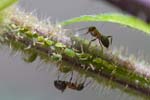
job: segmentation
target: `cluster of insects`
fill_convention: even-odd
[[[58,79],[56,80],[54,80],[54,84],[55,88],[56,88],[62,92],[64,92],[64,90],[68,88],[73,90],[80,91],[84,89],[90,82],[91,84],[91,81],[87,83],[86,82],[86,78],[83,82],[79,83],[78,83],[77,79],[75,82],[72,81],[73,77],[73,71],[71,75],[71,76],[69,80],[69,81],[60,80],[58,76]]]
[[[93,39],[89,42],[88,48],[91,44],[91,43],[97,40],[98,40],[101,47],[103,50],[103,45],[105,48],[109,48],[110,44],[112,44],[112,36],[108,36],[104,35],[100,32],[98,30],[95,26],[90,26],[89,28],[88,26],[88,31],[85,33],[88,34],[89,33],[95,38]],[[86,29],[84,28],[82,29],[78,29],[81,30]]]

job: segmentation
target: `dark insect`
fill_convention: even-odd
[[[64,91],[67,87],[67,82],[65,81],[59,80],[55,80],[54,82],[54,86],[59,90],[62,92],[64,92]]]
[[[103,46],[106,48],[109,48],[110,44],[112,44],[112,36],[105,36],[105,35],[101,34],[95,26],[90,26],[90,27],[88,27],[88,31],[86,32],[86,34],[90,33],[93,37],[96,37],[89,42],[88,48],[94,40],[94,41],[98,39],[99,41],[100,46],[102,47],[103,50]],[[85,28],[82,28],[85,29]],[[104,45],[102,46],[102,45]]]
[[[85,85],[86,80],[83,81],[85,82],[77,83],[77,79],[76,82],[72,82],[73,74],[72,72],[71,77],[69,81],[63,81],[59,79],[59,76],[58,79],[54,81],[54,86],[59,90],[62,92],[64,92],[64,91],[67,87],[71,89],[79,91],[83,90],[83,88],[87,86],[90,82],[86,84]]]

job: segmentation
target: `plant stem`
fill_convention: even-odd
[[[96,75],[101,75],[107,78],[123,85],[129,87],[147,95],[150,95],[150,78],[149,80],[150,75],[146,73],[137,71],[136,72],[137,68],[129,59],[125,60],[118,55],[113,54],[113,51],[108,52],[110,51],[105,50],[102,53],[99,47],[93,46],[91,46],[89,50],[87,47],[88,47],[88,41],[84,40],[79,37],[75,37],[70,35],[68,36],[64,34],[60,34],[64,32],[63,31],[62,29],[56,28],[49,29],[48,25],[46,24],[42,25],[38,23],[38,19],[36,23],[37,24],[29,23],[33,21],[34,17],[30,15],[31,19],[33,20],[27,19],[25,19],[26,17],[24,16],[28,16],[29,19],[29,15],[26,15],[26,13],[18,12],[18,10],[17,9],[17,14],[19,13],[19,17],[18,15],[11,15],[3,24],[3,28],[5,28],[5,30],[3,29],[1,42],[7,42],[12,41],[19,42],[25,45],[26,46],[22,49],[24,50],[32,48],[36,49],[46,54],[57,61],[58,62],[65,61],[82,69],[86,71],[88,71],[98,74]],[[23,19],[25,20],[20,20]],[[38,26],[40,27],[35,27]]]

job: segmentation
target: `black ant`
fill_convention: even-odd
[[[74,83],[73,81],[72,83],[73,73],[72,71],[71,77],[69,81],[63,81],[59,79],[59,75],[58,78],[58,79],[54,81],[54,86],[59,90],[62,92],[64,92],[64,91],[67,87],[71,89],[79,91],[83,90],[83,88],[87,86],[90,82],[88,82],[85,86],[86,79],[81,83],[77,83],[77,79]]]
[[[103,51],[103,46],[106,48],[109,48],[110,42],[112,44],[112,36],[106,36],[99,32],[97,28],[95,26],[90,26],[90,27],[88,27],[88,31],[86,32],[87,35],[89,32],[91,35],[96,38],[91,40],[89,43],[88,47],[91,45],[92,42],[98,39],[99,40],[99,43]],[[82,29],[79,29],[79,30],[82,30]],[[109,40],[109,38],[111,39]],[[85,29],[85,28],[82,28]],[[102,45],[104,45],[102,46]]]

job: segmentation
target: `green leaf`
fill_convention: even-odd
[[[18,1],[19,0],[0,0],[0,11],[1,11],[14,3]]]
[[[61,43],[57,43],[56,42],[55,47],[61,48],[65,48],[67,46]]]
[[[142,31],[148,34],[149,36],[150,34],[150,25],[139,19],[133,16],[120,14],[118,13],[109,13],[105,14],[91,15],[85,15],[78,17],[73,18],[60,23],[63,26],[69,25],[74,23],[81,22],[108,22],[117,23],[123,25],[128,26],[135,29]]]
[[[76,53],[71,49],[66,48],[64,51],[65,54],[70,57],[75,57]]]

